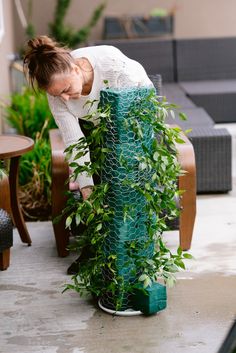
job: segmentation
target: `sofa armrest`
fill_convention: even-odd
[[[178,181],[179,189],[184,191],[180,199],[180,206],[181,210],[180,217],[180,245],[183,250],[187,250],[190,248],[191,244],[192,237],[195,219],[196,213],[196,171],[195,156],[193,147],[191,143],[185,134],[181,131],[181,138],[186,142],[182,144],[178,143],[176,145],[178,156],[178,160],[181,166],[181,169],[185,171],[184,175],[180,176]]]
[[[52,219],[62,214],[63,209],[65,208],[67,199],[66,193],[68,190],[68,185],[67,181],[69,176],[69,169],[68,164],[65,159],[64,151],[65,147],[61,137],[60,131],[57,129],[53,129],[49,131],[49,138],[51,147],[52,179]],[[68,254],[67,246],[69,241],[69,233],[68,229],[65,229],[65,225],[66,215],[58,222],[53,224],[54,231],[56,242],[57,247],[58,255],[62,257]]]

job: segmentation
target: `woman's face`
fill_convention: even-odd
[[[82,94],[84,84],[84,80],[82,72],[76,65],[73,65],[72,68],[71,72],[65,73],[60,73],[53,76],[52,81],[52,82],[46,91],[51,95],[61,97],[64,101],[68,101],[70,99],[79,99]]]

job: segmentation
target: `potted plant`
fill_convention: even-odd
[[[83,232],[76,237],[73,246],[79,253],[85,248],[89,256],[84,256],[80,264],[78,273],[72,277],[73,283],[66,285],[65,289],[73,289],[80,293],[87,291],[102,300],[102,305],[115,311],[123,311],[130,307],[137,308],[146,314],[150,314],[165,307],[165,288],[162,283],[166,283],[171,286],[175,281],[174,273],[185,268],[183,259],[192,257],[178,248],[176,253],[172,253],[163,241],[162,236],[163,231],[167,229],[167,222],[177,216],[179,211],[174,200],[179,193],[176,181],[181,171],[176,157],[175,142],[181,143],[178,128],[169,128],[165,123],[166,114],[175,107],[165,101],[157,100],[154,90],[147,92],[147,88],[144,93],[138,94],[130,106],[129,112],[125,114],[125,118],[120,120],[120,113],[112,99],[121,93],[110,90],[102,91],[99,110],[94,113],[101,122],[96,128],[88,120],[87,127],[90,131],[88,137],[79,139],[78,143],[67,148],[68,157],[74,149],[76,153],[75,159],[86,154],[89,147],[92,158],[91,162],[79,167],[76,162],[72,162],[71,167],[75,168],[72,179],[78,174],[85,171],[91,175],[100,174],[102,182],[95,186],[91,196],[86,200],[70,198],[67,206],[64,211],[68,216],[66,222],[66,227],[78,226],[82,223],[85,227]],[[161,296],[161,304],[155,302],[152,291],[153,285]],[[125,99],[132,98],[132,92],[125,92]],[[137,228],[138,236],[133,236],[131,230]],[[126,145],[127,138],[132,140],[130,147]],[[110,139],[110,136],[115,137],[115,146]],[[152,132],[159,135],[157,139],[152,137]],[[147,305],[142,307],[144,300],[148,298]],[[124,101],[120,97],[114,102]],[[121,143],[117,143],[116,137]]]
[[[174,27],[174,16],[176,7],[174,7],[168,11],[168,10],[161,8],[156,8],[151,11],[148,15],[144,16],[121,16],[117,17],[113,16],[109,16],[105,17],[104,22],[104,33],[103,35],[104,39],[136,38],[155,37],[153,36],[169,35],[173,33]]]
[[[49,108],[46,96],[44,92],[37,91],[24,87],[21,93],[15,93],[11,95],[11,100],[10,104],[4,104],[5,112],[5,118],[7,122],[18,134],[28,136],[35,140],[35,145],[33,150],[21,157],[20,162],[19,185],[20,183],[20,198],[22,207],[27,219],[36,220],[50,219],[51,195],[50,197],[51,187],[51,153],[48,134],[49,129],[56,127],[55,123]]]

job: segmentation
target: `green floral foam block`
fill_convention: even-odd
[[[147,315],[151,315],[156,313],[166,308],[167,304],[167,301],[166,286],[163,285],[158,283],[152,283],[151,285],[144,289],[143,288],[141,283],[139,287],[135,288],[134,293],[131,300],[133,308],[133,309],[138,310],[140,310],[143,314]]]

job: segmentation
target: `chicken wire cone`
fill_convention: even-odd
[[[101,298],[101,302],[104,307],[111,309],[115,309],[117,301],[119,301],[119,310],[125,310],[130,308],[130,292],[123,290],[137,281],[140,274],[135,261],[136,257],[143,258],[151,258],[154,251],[154,243],[149,238],[147,227],[150,220],[148,215],[146,198],[140,192],[131,187],[130,182],[135,183],[139,182],[142,188],[146,183],[151,183],[151,172],[146,168],[140,170],[140,163],[136,156],[142,157],[144,154],[143,145],[151,153],[153,146],[154,134],[152,126],[140,118],[137,114],[137,109],[139,112],[152,111],[155,115],[155,110],[152,103],[146,99],[150,94],[153,89],[149,88],[129,88],[131,89],[119,90],[108,89],[101,91],[100,102],[100,106],[105,108],[108,104],[111,109],[110,119],[107,123],[107,131],[104,137],[104,147],[110,149],[106,155],[101,174],[101,183],[109,183],[109,188],[107,193],[105,203],[115,212],[112,220],[106,223],[105,226],[107,233],[104,246],[104,251],[107,261],[111,256],[115,257],[115,263],[116,277],[118,284],[116,293],[107,293]],[[108,284],[114,277],[114,273],[109,269],[104,269],[103,274],[104,282]],[[139,249],[134,258],[130,255],[133,241]],[[142,138],[138,137],[136,132],[134,122],[137,126],[137,122],[143,133]],[[125,209],[128,209],[130,217],[124,218]],[[128,180],[128,184],[124,181]]]

